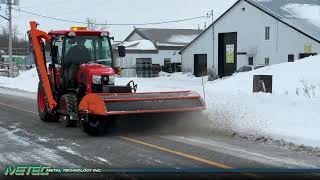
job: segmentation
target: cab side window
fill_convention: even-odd
[[[58,48],[57,55],[57,61],[56,63],[60,65],[61,65],[62,55],[62,49],[63,41],[61,37],[57,37],[57,40],[56,40],[54,45],[58,47],[57,50]]]

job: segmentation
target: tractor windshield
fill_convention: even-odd
[[[68,36],[67,38],[66,36],[65,47],[65,63],[78,64],[80,64],[92,62],[102,64],[109,66],[112,66],[111,48],[110,46],[108,37],[96,36],[78,36],[72,37]]]

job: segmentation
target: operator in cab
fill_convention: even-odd
[[[85,39],[81,37],[75,37],[75,39],[76,45],[72,46],[68,52],[66,56],[66,60],[70,61],[69,62],[69,63],[76,64],[81,64],[81,63],[90,61],[91,57],[89,51],[85,46],[84,44],[85,44],[86,39]]]
[[[85,46],[86,39],[85,39],[81,37],[76,37],[73,39],[69,41],[72,41],[67,43],[72,43],[76,44],[72,46],[67,53],[65,59],[65,63],[66,69],[65,67],[66,73],[65,71],[66,78],[65,76],[66,82],[66,86],[72,88],[74,88],[77,84],[76,80],[77,76],[77,73],[81,64],[91,61],[91,57],[89,51]]]

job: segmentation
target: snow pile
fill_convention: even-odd
[[[168,42],[173,43],[182,43],[187,44],[189,43],[197,37],[199,35],[174,35],[176,36],[171,36],[168,40]]]
[[[320,105],[320,73],[317,67],[320,67],[320,56],[315,56],[291,63],[285,63],[262,68],[252,72],[245,73],[241,73],[223,80],[219,80],[206,84],[207,101],[209,108],[208,112],[213,122],[228,130],[245,133],[268,135],[273,137],[280,138],[300,144],[306,144],[316,146],[320,146],[320,134],[318,128],[320,124],[320,113],[319,109]],[[268,94],[260,93],[256,94],[252,93],[253,79],[253,75],[273,75],[273,94]]]
[[[294,16],[295,18],[306,19],[311,23],[319,27],[320,27],[320,6],[308,4],[288,4],[285,6],[281,8]]]
[[[233,76],[210,82],[206,81],[208,77],[204,77],[205,97],[206,97],[207,109],[204,113],[208,115],[212,123],[213,130],[223,131],[233,133],[269,136],[276,139],[282,139],[299,144],[316,146],[320,146],[320,135],[319,131],[320,123],[320,72],[318,69],[320,66],[320,56],[314,56],[291,63],[285,63],[262,68],[251,72],[239,73]],[[116,85],[124,85],[132,79],[138,84],[138,92],[148,92],[184,90],[194,90],[204,97],[202,86],[202,78],[195,77],[191,74],[176,73],[174,74],[161,73],[161,76],[157,78],[116,78]],[[36,92],[38,79],[35,69],[22,73],[18,78],[12,79],[4,77],[0,77],[0,86],[11,87]],[[253,75],[273,75],[273,94],[257,93],[252,93],[253,79]]]
[[[309,98],[320,98],[320,81],[319,77],[320,73],[318,68],[320,64],[320,56],[314,56],[297,61],[293,63],[284,63],[266,67],[258,69],[254,71],[246,73],[239,73],[225,80],[220,80],[216,81],[214,87],[216,91],[220,90],[226,92],[238,92],[247,94],[251,94],[252,91],[253,75],[273,75],[273,95],[281,96],[283,95],[293,97],[299,96]]]
[[[38,81],[38,75],[36,69],[37,68],[33,68],[27,71],[22,71],[18,77],[14,78],[12,78],[0,76],[0,86],[5,87],[23,90],[32,92],[36,92],[37,91]]]
[[[134,41],[127,41],[123,42],[123,44],[122,45],[126,47],[126,49],[143,50],[157,50],[153,43],[151,41],[147,40],[138,40]]]

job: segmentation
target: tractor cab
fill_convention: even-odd
[[[49,34],[52,38],[51,46],[52,62],[51,66],[54,71],[51,75],[56,76],[54,84],[58,87],[56,88],[65,90],[70,89],[75,89],[79,88],[83,95],[87,92],[102,92],[102,85],[114,85],[114,77],[115,73],[113,69],[114,65],[112,54],[112,47],[110,41],[109,33],[102,31],[90,31],[85,28],[87,27],[73,27],[68,31],[50,31]],[[118,54],[124,54],[122,51]],[[107,78],[109,82],[105,82]],[[119,48],[123,51],[123,48]],[[87,81],[89,77],[90,81]]]

